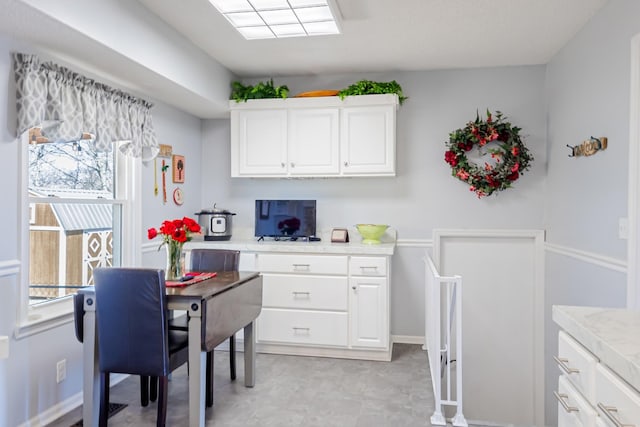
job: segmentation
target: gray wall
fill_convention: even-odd
[[[630,40],[640,29],[640,2],[632,0],[612,0],[559,52],[547,66],[546,82],[549,148],[545,218],[548,244],[561,246],[572,251],[584,251],[600,257],[626,261],[626,240],[618,239],[618,218],[627,216],[627,191],[630,89]],[[554,425],[557,407],[550,392],[557,387],[558,370],[550,360],[557,351],[557,328],[551,320],[551,304],[624,307],[626,303],[626,274],[604,266],[600,266],[553,252],[547,252],[546,267],[545,356],[546,366],[546,418],[548,425]],[[568,150],[565,144],[575,145],[592,136],[608,136],[610,142],[607,150],[586,158],[567,158]]]
[[[409,99],[399,108],[397,115],[397,178],[263,179],[229,178],[229,123],[225,120],[207,120],[203,126],[203,163],[209,165],[203,169],[202,201],[206,205],[218,204],[238,213],[234,220],[234,227],[253,228],[255,198],[312,198],[318,201],[318,229],[349,226],[360,222],[387,223],[397,228],[401,245],[393,259],[393,276],[391,286],[391,331],[393,335],[424,337],[424,279],[422,258],[425,250],[431,243],[432,230],[436,228],[539,229],[543,228],[544,178],[546,166],[546,129],[544,107],[544,66],[532,66],[468,70],[456,70],[307,77],[290,77],[274,79],[275,84],[288,84],[292,94],[308,90],[341,88],[364,78],[381,81],[398,80]],[[503,111],[514,125],[520,126],[527,145],[535,157],[532,169],[516,182],[514,188],[480,201],[464,184],[450,176],[450,169],[444,161],[445,142],[450,132],[475,119],[476,111],[483,112],[487,109]]]

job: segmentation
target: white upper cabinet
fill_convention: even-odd
[[[289,174],[293,176],[336,175],[340,173],[339,162],[339,117],[338,110],[334,108],[314,109],[293,109],[288,111],[288,134]]]
[[[231,177],[328,177],[351,176],[395,176],[395,114],[399,99],[394,95],[366,95],[349,97],[344,100],[334,97],[252,100],[242,103],[230,102],[231,114]]]
[[[382,106],[350,107],[342,109],[341,134],[341,149],[342,169],[343,175],[395,175],[395,105],[384,105]]]
[[[234,142],[231,146],[231,155],[232,159],[231,172],[232,176],[279,176],[286,173],[287,169],[287,110],[236,110],[231,112],[231,138]]]

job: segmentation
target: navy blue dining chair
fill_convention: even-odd
[[[190,253],[189,271],[198,272],[212,272],[237,271],[239,267],[239,262],[240,252],[231,250],[207,249],[192,249]],[[206,364],[206,406],[210,408],[213,404],[214,353],[211,351],[207,353]],[[229,339],[230,379],[236,380],[236,366],[235,333]],[[171,329],[184,331],[188,331],[188,318],[186,314],[175,318],[171,319],[169,324]],[[154,398],[154,391],[152,386],[151,393]]]
[[[148,403],[149,377],[157,377],[159,384],[157,416],[157,426],[165,426],[167,409],[168,379],[170,372],[188,361],[188,333],[183,331],[170,330],[168,326],[169,315],[165,288],[164,271],[155,269],[123,268],[98,268],[93,272],[95,286],[99,368],[101,384],[100,390],[100,427],[107,426],[107,410],[109,402],[109,373],[117,373],[141,375],[142,402],[144,407],[146,394]]]

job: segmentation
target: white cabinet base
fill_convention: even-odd
[[[382,350],[370,350],[338,348],[325,348],[317,346],[289,345],[258,343],[255,350],[260,353],[277,354],[300,356],[306,356],[325,357],[349,359],[379,361],[391,361],[393,344],[391,343],[388,349]]]

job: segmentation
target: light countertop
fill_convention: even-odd
[[[394,254],[397,233],[395,229],[390,227],[382,238],[380,244],[362,244],[362,237],[353,229],[349,229],[350,242],[344,243],[332,243],[330,237],[330,229],[320,233],[322,240],[318,242],[302,241],[276,241],[268,238],[260,241],[253,236],[253,229],[235,229],[230,241],[204,241],[203,236],[196,236],[184,246],[186,250],[198,248],[237,250],[245,252],[304,253],[328,254],[363,255],[381,255],[390,256]]]
[[[620,309],[589,307],[557,306],[552,307],[552,318],[558,325],[582,344],[606,365],[624,379],[637,390],[640,391],[640,311]]]
[[[341,243],[332,243],[329,241],[312,242],[296,241],[256,241],[256,239],[245,239],[225,241],[205,241],[195,239],[185,245],[185,249],[203,248],[237,250],[248,252],[312,253],[331,254],[364,255],[384,255],[388,256],[393,255],[395,248],[395,243],[385,243],[370,245],[357,242]]]

